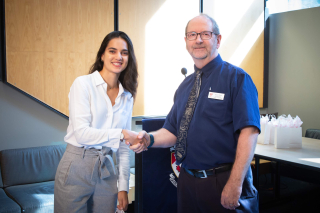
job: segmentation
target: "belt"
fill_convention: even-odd
[[[205,170],[189,169],[184,168],[185,171],[191,175],[198,178],[207,178],[207,176],[213,175],[227,171],[231,170],[233,165],[232,163],[228,164],[224,164],[220,166],[216,167],[212,169]]]
[[[102,149],[87,148],[87,149],[83,147],[77,147],[73,145],[69,144],[68,143],[66,150],[66,152],[68,152],[79,155],[83,158],[83,157],[88,156],[94,157],[96,158],[94,166],[94,168],[92,171],[91,177],[92,179],[94,173],[98,171],[101,180],[109,177],[111,175],[110,172],[107,167],[107,161],[109,161],[111,165],[113,170],[112,172],[116,175],[116,172],[114,163],[112,157],[112,152],[110,147],[102,147]]]

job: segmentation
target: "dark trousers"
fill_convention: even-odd
[[[240,206],[234,210],[229,210],[224,208],[221,204],[221,194],[224,187],[228,180],[230,175],[230,171],[223,172],[216,175],[212,175],[205,178],[198,178],[194,177],[188,173],[182,168],[179,176],[177,189],[178,193],[178,213],[228,213],[232,212],[243,213],[254,213],[259,212],[258,197],[257,191],[254,187],[252,181],[252,173],[250,167],[247,173],[242,187],[242,193],[239,200]]]

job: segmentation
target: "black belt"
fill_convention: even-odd
[[[214,175],[223,172],[231,170],[233,165],[232,163],[228,164],[224,164],[215,168],[206,170],[188,169],[184,168],[186,172],[195,177],[202,178],[207,178],[207,176]]]

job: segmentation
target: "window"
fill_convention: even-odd
[[[311,8],[320,6],[320,0],[267,0],[266,5],[267,9],[269,12],[269,14],[279,13],[284,12],[296,10]]]

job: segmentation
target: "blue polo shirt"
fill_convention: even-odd
[[[186,157],[182,163],[182,167],[190,169],[208,169],[219,166],[224,163],[230,163],[234,162],[239,134],[241,129],[248,126],[256,126],[260,131],[260,117],[257,90],[250,76],[242,69],[222,60],[219,54],[218,56],[201,69],[202,73],[201,80],[201,87],[200,92],[192,120],[189,127],[187,138],[187,153]],[[177,136],[181,121],[189,95],[195,80],[195,72],[186,78],[181,84],[177,90],[174,97],[174,104],[170,112],[167,116],[165,123],[163,127],[172,133]]]

